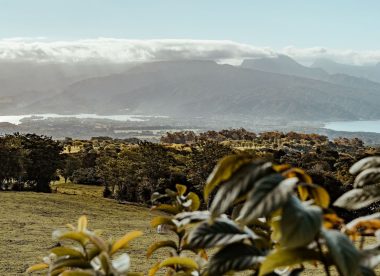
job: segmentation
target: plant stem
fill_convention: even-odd
[[[365,237],[366,236],[362,235],[360,241],[360,242],[359,248],[362,250],[364,246],[365,238]]]
[[[316,241],[317,245],[320,255],[322,263],[323,263],[325,272],[327,276],[331,276],[327,262],[322,250],[322,247],[319,241],[319,239],[317,236]]]

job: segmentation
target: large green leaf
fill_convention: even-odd
[[[220,218],[211,223],[207,222],[201,223],[195,228],[191,231],[188,237],[187,242],[191,248],[211,248],[217,246],[225,245],[237,242],[245,239],[250,238],[258,239],[259,237],[254,235],[252,232],[247,232],[239,228],[232,220]]]
[[[344,276],[356,275],[359,273],[359,269],[360,253],[348,238],[343,234],[338,231],[334,230],[322,230],[322,235],[326,242],[326,244],[329,250],[329,254],[331,258],[341,275]]]
[[[242,221],[244,223],[248,224],[258,218],[263,217],[269,215],[273,211],[283,206],[287,201],[289,197],[293,192],[293,190],[298,180],[297,178],[291,178],[285,179],[279,174],[272,174],[261,179],[257,182],[253,190],[248,194],[246,202],[240,212],[238,220]]]
[[[225,157],[218,162],[213,171],[209,176],[206,183],[204,190],[204,199],[208,202],[208,198],[211,193],[218,185],[227,180],[231,177],[233,173],[239,169],[243,165],[252,162],[252,157],[245,155],[231,155]]]
[[[347,192],[341,196],[334,202],[334,206],[345,208],[350,210],[354,210],[363,208],[375,202],[380,201],[380,184],[375,185],[367,186],[361,189],[353,189]]]
[[[257,163],[252,163],[241,166],[220,188],[217,193],[212,203],[210,210],[214,217],[226,212],[234,203],[237,199],[247,194],[251,190],[252,190],[256,181],[265,175],[270,173],[274,173],[271,162],[263,163],[259,163],[255,162]]]
[[[276,269],[291,266],[305,262],[316,261],[320,260],[320,253],[310,249],[304,248],[299,248],[289,249],[281,248],[283,249],[278,249],[269,254],[265,259],[262,264],[260,268],[260,276],[268,274],[272,272]]]
[[[299,247],[306,246],[314,240],[322,225],[322,212],[320,208],[313,206],[307,206],[301,203],[299,199],[294,196],[291,196],[288,201],[283,208],[281,222],[280,220],[281,237],[280,242],[281,246],[288,248],[294,248]]]
[[[240,271],[249,269],[256,268],[260,262],[264,260],[263,252],[252,246],[247,244],[241,243],[234,243],[226,246],[221,249],[214,255],[210,258],[207,268],[207,276],[219,276],[224,274],[230,271]]]
[[[371,185],[380,183],[380,167],[378,168],[370,168],[363,171],[355,178],[354,185],[355,188],[360,188],[367,185]]]
[[[376,156],[371,156],[373,157],[367,157],[357,162],[351,167],[349,171],[350,173],[355,175],[367,169],[371,168],[380,167],[380,157]]]
[[[210,218],[210,212],[208,211],[196,211],[192,212],[184,212],[180,213],[174,217],[173,222],[178,228],[185,226],[185,225],[193,223],[202,221],[207,220]]]

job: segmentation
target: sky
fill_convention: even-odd
[[[380,0],[320,0],[316,1],[294,0],[165,0],[0,0],[0,45],[0,57],[7,47],[15,47],[15,38],[24,43],[31,41],[41,43],[56,42],[79,46],[84,40],[93,43],[104,43],[104,37],[117,42],[120,49],[120,41],[130,47],[132,41],[142,43],[147,40],[154,41],[153,47],[157,46],[157,41],[174,41],[181,45],[170,43],[172,47],[182,47],[190,41],[202,43],[213,40],[223,44],[227,41],[239,44],[243,48],[249,46],[269,55],[274,51],[288,54],[292,53],[294,57],[305,60],[314,58],[316,52],[327,57],[336,56],[338,61],[353,63],[367,63],[374,59],[380,59],[380,41],[379,37],[380,23]],[[13,37],[13,44],[5,45]]]

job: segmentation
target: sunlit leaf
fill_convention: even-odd
[[[179,195],[182,196],[184,195],[187,189],[188,188],[184,185],[178,184],[176,184],[176,189]]]
[[[268,274],[274,271],[275,269],[282,268],[311,261],[319,261],[320,257],[319,253],[311,249],[303,248],[286,249],[282,248],[284,249],[279,249],[275,250],[268,255],[263,262],[260,268],[260,276]]]
[[[366,207],[371,204],[375,202],[380,201],[380,184],[375,185],[367,186],[361,189],[353,189],[347,192],[341,196],[334,202],[334,206],[345,208],[350,210],[354,210]]]
[[[199,208],[201,204],[201,203],[200,199],[198,195],[192,192],[191,192],[187,195],[187,199],[191,200],[191,210],[193,211],[197,211]]]
[[[156,263],[153,267],[152,266],[148,272],[148,276],[152,276],[156,275],[156,274],[160,269],[160,262]]]
[[[371,185],[380,183],[380,167],[376,168],[370,168],[363,171],[355,178],[354,185],[355,188],[360,188],[367,185]]]
[[[328,246],[330,256],[337,268],[341,275],[345,276],[356,275],[359,273],[359,267],[360,253],[346,236],[338,231],[334,230],[322,230],[322,235],[326,242],[327,248]]]
[[[86,230],[87,229],[88,221],[86,216],[81,216],[78,220],[78,231],[82,232]]]
[[[130,259],[129,255],[124,253],[124,254],[121,255],[117,257],[113,260],[112,261],[112,265],[114,269],[120,273],[125,273],[129,270],[130,266]]]
[[[222,185],[216,194],[212,202],[210,210],[214,217],[227,211],[236,201],[239,197],[245,196],[253,189],[256,182],[261,178],[266,175],[274,172],[272,168],[272,164],[269,162],[263,164],[261,163],[252,163],[243,165]]]
[[[320,208],[313,206],[307,206],[301,203],[297,197],[291,196],[283,208],[282,216],[280,224],[281,230],[281,237],[280,242],[281,246],[291,249],[292,248],[306,246],[314,240],[322,225],[322,212]]]
[[[40,264],[36,264],[32,266],[27,269],[26,273],[31,273],[37,271],[43,270],[49,268],[49,265],[45,263],[38,263]]]
[[[323,208],[328,208],[330,203],[330,197],[328,193],[323,187],[317,185],[313,185],[315,186],[311,189],[312,193],[312,197],[314,200],[316,205],[317,205]]]
[[[245,155],[231,155],[225,157],[218,162],[213,171],[209,176],[206,183],[204,190],[204,197],[205,201],[208,201],[209,196],[214,189],[221,183],[229,179],[235,171],[239,169],[243,165],[248,163],[252,161],[252,157]]]
[[[82,232],[67,232],[60,234],[58,237],[59,240],[71,240],[76,241],[83,245],[87,244],[89,240],[89,238]]]
[[[143,235],[144,234],[140,231],[133,231],[131,232],[130,232],[125,235],[120,239],[113,244],[111,250],[111,254],[113,254],[119,250],[125,248],[128,244],[131,241]]]
[[[174,224],[171,218],[169,217],[158,216],[158,217],[153,218],[151,222],[151,227],[154,228],[155,228],[160,225],[174,225]]]
[[[234,243],[248,238],[253,238],[251,233],[246,232],[238,227],[234,222],[228,219],[223,219],[219,218],[212,222],[213,223],[205,222],[200,224],[190,232],[187,241],[190,247],[195,248],[211,248],[217,246],[226,245],[230,243]],[[259,239],[258,235],[253,237],[254,238]]]
[[[58,257],[63,256],[70,255],[68,256],[79,257],[84,257],[82,252],[76,249],[67,247],[59,246],[61,247],[56,247],[52,249],[51,248],[51,253],[52,253],[58,256]]]
[[[57,259],[53,264],[51,268],[52,273],[57,270],[59,270],[63,268],[91,268],[91,267],[88,263],[88,262],[83,259],[79,258],[63,258],[61,259]]]
[[[351,222],[346,225],[347,232],[350,233],[369,234],[373,235],[377,232],[376,231],[380,230],[380,212],[374,214],[366,216],[360,217],[351,221]]]
[[[283,172],[282,173],[283,176],[289,178],[297,177],[300,181],[305,183],[308,184],[312,184],[312,180],[310,176],[303,170],[299,168],[292,168],[288,170]]]
[[[258,218],[266,216],[286,203],[289,197],[293,192],[293,190],[298,180],[297,178],[292,178],[284,179],[281,175],[277,174],[273,174],[259,180],[256,184],[253,190],[248,194],[246,202],[240,212],[238,220],[244,223],[248,224]]]
[[[208,220],[210,217],[210,212],[208,211],[195,211],[193,212],[183,212],[175,216],[173,220],[177,227],[182,227],[191,223],[199,222],[201,221]]]
[[[357,162],[350,168],[349,172],[354,175],[355,175],[367,169],[371,168],[380,167],[380,157],[374,156],[370,157],[367,157]]]
[[[240,271],[244,270],[251,269],[258,266],[258,264],[264,260],[263,252],[252,246],[242,243],[234,243],[226,246],[221,249],[214,255],[210,259],[207,268],[207,275],[212,276],[216,276],[223,275],[230,271]]]
[[[176,252],[177,248],[177,244],[174,241],[170,240],[167,240],[163,241],[159,241],[154,243],[148,248],[147,253],[147,258],[150,258],[153,253],[157,250],[161,248],[169,247],[170,248],[175,250]]]
[[[199,269],[199,267],[198,265],[193,259],[185,257],[170,257],[160,263],[159,268],[161,268],[174,265],[178,265],[186,268],[195,270]]]

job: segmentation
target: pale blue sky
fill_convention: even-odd
[[[310,47],[319,46],[335,48],[360,50],[371,49],[380,49],[380,0],[314,0],[264,0],[259,1],[249,0],[86,0],[0,0],[0,38],[21,37],[46,37],[52,40],[71,40],[87,38],[107,37],[135,39],[154,39],[171,38],[231,40],[258,46],[267,46],[279,49],[289,45],[300,47]]]

